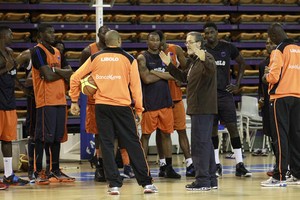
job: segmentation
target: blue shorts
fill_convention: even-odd
[[[41,141],[48,143],[53,143],[54,141],[59,142],[62,140],[65,131],[66,115],[66,106],[46,106],[38,108],[37,107],[36,119],[35,140],[39,139]]]
[[[221,121],[225,123],[225,124],[232,123],[237,123],[236,108],[233,96],[231,95],[233,94],[229,94],[223,95],[225,94],[220,95],[218,93],[218,113],[219,114],[215,115],[214,122],[214,126],[218,125],[218,122]]]

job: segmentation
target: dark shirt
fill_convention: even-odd
[[[146,111],[150,111],[159,110],[159,109],[171,107],[173,103],[172,100],[169,88],[168,81],[162,79],[158,81],[150,84],[144,84],[142,81],[143,102],[143,106],[145,110]],[[165,72],[166,71],[166,67],[162,62],[158,54],[152,54],[147,51],[146,50],[143,54],[146,60],[146,67],[150,70],[156,70],[161,72]]]
[[[235,59],[239,56],[239,52],[238,50],[233,44],[226,41],[220,40],[215,48],[212,49],[206,45],[205,47],[207,51],[208,52],[214,57],[217,68],[217,85],[218,93],[228,93],[226,90],[226,86],[230,84],[230,79],[231,81],[230,74],[230,61]]]
[[[168,67],[169,73],[177,79],[182,82],[187,82],[187,114],[189,115],[217,114],[217,85],[216,68],[215,61],[212,55],[206,52],[206,57],[204,62],[200,60],[197,56],[193,56],[187,63],[187,69],[183,71],[177,68],[171,63]]]

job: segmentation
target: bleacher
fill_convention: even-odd
[[[208,21],[216,22],[218,26],[220,37],[230,41],[237,46],[246,60],[247,72],[243,80],[241,92],[256,94],[258,82],[257,65],[265,56],[265,43],[267,30],[271,22],[281,22],[288,34],[296,40],[300,41],[300,0],[179,0],[116,0],[113,8],[104,8],[104,24],[119,31],[123,39],[123,48],[136,56],[141,51],[146,49],[145,35],[153,30],[159,29],[166,33],[167,42],[178,44],[185,49],[184,42],[186,33],[193,30],[202,32],[204,23]],[[35,45],[35,41],[37,24],[41,22],[50,23],[55,27],[57,37],[65,41],[66,55],[74,69],[78,68],[80,52],[89,44],[95,40],[95,8],[89,6],[90,1],[84,0],[1,0],[0,5],[0,25],[9,25],[14,33],[15,42],[11,46],[16,52],[20,52]],[[22,109],[27,105],[24,96],[17,99],[18,106]],[[79,123],[78,119],[70,118],[69,123]],[[235,70],[235,63],[231,62]]]

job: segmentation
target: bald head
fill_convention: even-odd
[[[276,44],[276,45],[280,44],[283,40],[288,38],[287,35],[282,26],[280,23],[275,23],[271,24],[271,25],[268,30],[268,35],[272,42]]]
[[[105,40],[106,46],[111,47],[120,47],[121,45],[121,40],[120,36],[118,32],[114,30],[112,30],[108,31],[105,35]]]

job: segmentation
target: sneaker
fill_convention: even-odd
[[[291,175],[291,177],[286,180],[287,185],[300,185],[300,179],[298,179],[295,177]]]
[[[217,167],[216,173],[217,178],[218,177],[222,177],[222,166],[219,162],[219,164],[216,164],[216,169]]]
[[[195,177],[195,168],[193,164],[190,165],[190,166],[186,168],[186,177]]]
[[[94,180],[96,182],[106,182],[106,180],[104,170],[101,166],[100,168],[96,168]]]
[[[241,162],[236,165],[236,169],[235,176],[241,177],[242,176],[247,177],[251,177],[252,175],[252,173],[245,168],[244,163]]]
[[[50,176],[52,176],[52,178],[58,180],[60,182],[74,182],[75,180],[75,178],[69,176],[64,173],[59,169],[60,170],[51,171]],[[50,178],[49,181],[51,182]]]
[[[34,172],[35,178],[35,184],[40,185],[48,185],[50,183],[46,175],[45,176],[45,172],[44,171],[36,172],[38,171]]]
[[[121,176],[125,178],[135,178],[135,175],[132,171],[132,169],[130,165],[124,165],[124,172]]]
[[[29,183],[29,181],[22,179],[17,176],[13,174],[12,175],[8,177],[4,176],[3,179],[3,183],[7,185],[12,185],[21,186],[25,185]]]
[[[287,170],[286,175],[285,174],[286,179],[291,178],[292,174],[291,176],[291,171],[289,170]]]
[[[274,173],[274,169],[276,168],[276,164],[275,164],[272,169],[269,170],[266,174],[271,177],[272,177]]]
[[[144,186],[144,194],[153,193],[158,193],[158,190],[156,186],[152,184],[150,185],[148,185]]]
[[[261,150],[261,156],[268,156],[268,149],[265,148]]]
[[[98,159],[96,155],[95,155],[90,159],[88,160],[90,163],[91,168],[94,168],[94,165],[96,168],[98,161]]]
[[[34,171],[33,169],[29,169],[28,172],[28,177],[30,181],[30,182],[35,180]]]
[[[166,167],[168,166],[164,165],[162,166],[161,167],[160,165],[159,172],[158,176],[161,177],[165,177],[165,172],[166,174],[165,170],[166,172]]]
[[[262,155],[262,150],[258,148],[259,149],[254,149],[254,151],[252,153],[253,156],[258,156]]]
[[[0,190],[4,190],[8,188],[8,185],[5,184],[0,181]]]
[[[261,186],[266,187],[286,187],[287,185],[286,181],[280,181],[276,179],[275,179],[272,177],[271,176],[268,180],[261,182]]]
[[[108,190],[109,195],[120,195],[120,191],[118,190],[121,188],[117,187],[109,187]]]
[[[208,191],[212,188],[204,186],[200,186],[200,185],[194,182],[190,183],[192,184],[188,184],[185,186],[186,190],[191,191]]]
[[[227,159],[235,159],[235,154],[234,153],[230,153],[224,157]],[[242,158],[245,158],[246,157],[243,153],[242,156]]]
[[[181,175],[175,172],[175,171],[172,166],[173,165],[169,165],[168,167],[167,165],[165,172],[165,176],[164,176],[165,178],[180,179],[181,177]]]
[[[218,189],[218,182],[217,178],[212,178],[211,181],[211,189]]]

